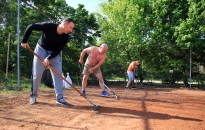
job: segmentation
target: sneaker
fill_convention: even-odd
[[[87,94],[86,93],[85,90],[82,90],[81,93],[83,95]]]
[[[102,93],[102,96],[107,96],[105,97],[109,96],[108,92],[104,90]]]
[[[66,106],[70,106],[70,104],[63,98],[59,99],[58,100],[57,98],[56,103],[59,104]]]
[[[137,87],[132,87],[133,90],[137,89]]]
[[[130,90],[130,88],[129,87],[125,87],[125,90]]]
[[[31,105],[36,104],[36,98],[34,97],[30,97],[30,101],[29,102]]]

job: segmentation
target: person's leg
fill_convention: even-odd
[[[34,104],[36,101],[36,99],[38,91],[40,85],[43,72],[44,71],[46,67],[44,66],[42,62],[38,57],[34,56],[33,63],[32,72],[31,83],[32,81],[31,93],[32,91],[30,102],[30,104]],[[46,52],[37,44],[34,52],[40,56],[40,57],[44,59],[46,56]]]
[[[95,75],[100,80],[99,82],[99,85],[102,91],[104,91],[105,90],[105,86],[103,84],[104,83],[103,76],[102,76],[102,73],[97,73]],[[100,81],[102,81],[101,83]],[[102,83],[103,82],[103,83]]]
[[[67,102],[64,98],[63,95],[63,81],[56,73],[51,70],[50,71],[52,76],[54,87],[55,92],[56,96],[56,103],[59,104],[67,106],[71,105],[68,103]],[[50,64],[53,68],[56,71],[60,74],[62,74],[62,68],[60,55],[57,55],[57,56],[53,58],[50,60]],[[48,55],[49,54],[52,52],[48,51]]]
[[[88,66],[90,65],[85,64],[82,74],[83,74],[82,85],[82,89],[81,94],[85,95],[86,94],[85,90],[87,86],[87,81],[89,77],[90,73],[89,73],[88,69],[92,67],[93,66]]]
[[[50,70],[53,81],[55,93],[56,93],[56,98],[62,98],[63,96],[63,82],[61,78],[54,72],[51,70]],[[58,54],[57,56],[51,59],[50,60],[50,66],[54,69],[60,74],[62,74],[62,69],[60,57]]]
[[[82,92],[81,93],[85,95],[85,90],[87,86],[87,81],[89,77],[89,75],[88,74],[84,74],[83,76],[82,83]]]
[[[134,77],[133,72],[129,71],[127,71],[128,75],[128,81],[126,87],[127,90],[129,87],[129,86],[134,79]]]
[[[100,81],[99,80],[99,85],[102,91],[102,96],[109,96],[109,93],[105,90],[105,86],[103,85],[104,81],[103,78],[102,73],[96,73],[95,75]],[[103,83],[102,84],[102,82],[103,82]]]
[[[105,86],[103,85],[104,81],[101,70],[99,67],[98,70],[97,68],[94,72],[94,74],[99,80],[99,85],[102,91],[102,96],[109,96],[109,93],[105,90]]]

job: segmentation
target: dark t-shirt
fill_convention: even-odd
[[[42,31],[42,34],[38,41],[38,44],[46,50],[51,51],[52,51],[51,55],[50,55],[46,58],[50,59],[58,55],[60,52],[65,46],[69,40],[69,35],[67,34],[58,34],[57,32],[57,28],[58,24],[56,24],[48,22],[44,22],[40,23],[30,24],[25,31],[22,41],[22,43],[27,43],[27,41],[33,30],[40,31]]]

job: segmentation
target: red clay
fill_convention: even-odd
[[[184,89],[155,88],[131,90],[126,90],[119,86],[109,86],[116,94],[120,96],[120,100],[116,100],[115,96],[110,92],[110,97],[101,97],[100,87],[96,86],[91,86],[87,88],[87,97],[98,106],[98,111],[92,112],[93,106],[73,89],[64,91],[66,100],[74,106],[64,107],[55,103],[55,94],[53,89],[47,88],[40,88],[39,98],[37,98],[38,104],[34,105],[28,104],[30,92],[26,92],[23,94],[17,94],[13,95],[9,94],[0,94],[0,129],[3,130],[76,130],[205,130],[205,114],[204,110],[205,106],[205,91]]]

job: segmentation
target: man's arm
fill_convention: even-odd
[[[84,64],[83,59],[86,53],[90,53],[91,52],[93,47],[89,47],[85,49],[81,52],[80,56],[79,63],[83,64],[83,62]]]
[[[28,25],[24,33],[21,45],[23,48],[30,48],[30,47],[27,42],[29,37],[31,34],[33,30],[39,30],[37,31],[42,30],[43,30],[43,26],[42,23],[34,23],[36,24],[32,24]]]
[[[106,56],[104,56],[98,63],[97,65],[96,65],[92,68],[91,69],[92,72],[96,69],[100,68],[101,66],[104,62],[106,58]]]
[[[58,55],[59,53],[60,55],[60,53],[67,44],[69,37],[65,39],[63,39],[65,40],[54,49],[56,50],[53,50],[51,54],[46,57],[46,58],[50,60],[51,59]]]
[[[42,31],[43,31],[43,24],[46,22],[41,22],[43,23],[37,23],[28,25],[27,28],[24,33],[22,41],[21,46],[25,48],[30,48],[27,42],[29,37],[31,34],[33,30]],[[42,63],[46,66],[50,65],[49,64],[49,59],[45,58],[43,62]]]
[[[31,33],[33,30],[37,30],[38,31],[43,30],[43,23],[34,23],[36,24],[32,24],[28,25],[25,31],[23,36],[22,43],[27,43],[28,39],[31,34]]]

